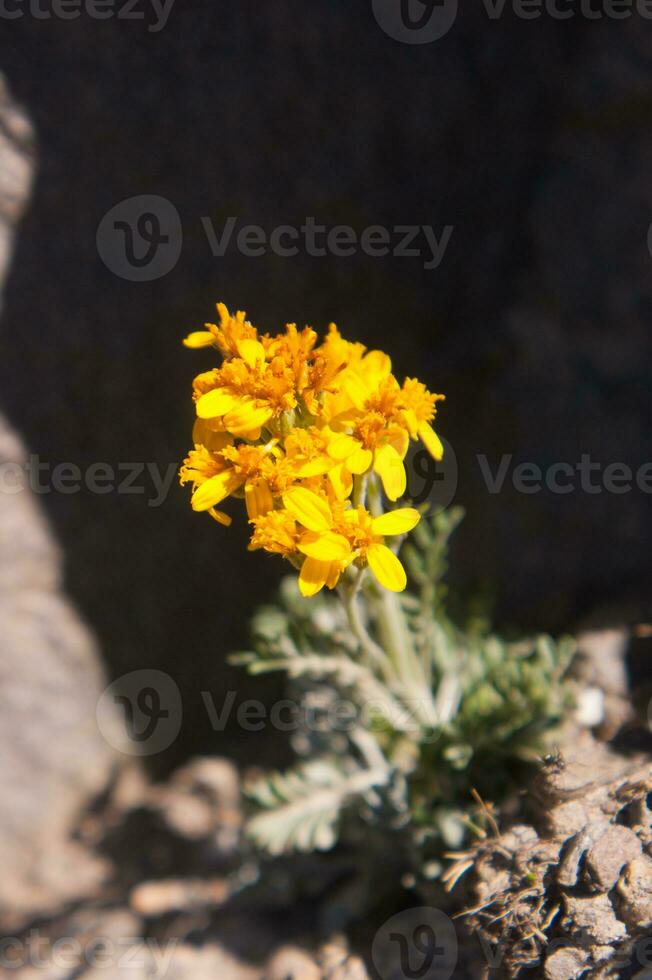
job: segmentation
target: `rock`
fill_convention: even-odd
[[[574,667],[574,671],[582,682],[588,685],[587,690],[599,690],[602,694],[602,718],[592,719],[592,725],[599,726],[599,735],[606,740],[614,736],[619,729],[634,716],[634,711],[630,695],[625,656],[629,639],[629,632],[624,628],[585,631],[578,638],[578,655]]]
[[[227,980],[261,980],[261,971],[257,968],[244,964],[220,945],[212,943],[197,949],[183,943],[172,951],[164,975],[167,980]],[[158,969],[156,960],[152,959],[143,975],[144,980],[150,980],[153,974],[152,969]],[[83,980],[104,980],[105,975],[99,974],[92,977],[84,975]]]
[[[86,856],[70,839],[83,808],[107,786],[116,761],[114,752],[101,737],[95,721],[96,703],[105,682],[95,641],[59,588],[60,564],[57,551],[27,487],[16,494],[0,493],[0,742],[4,748],[0,765],[0,781],[5,788],[0,797],[0,921],[4,914],[32,916],[64,900],[69,901],[97,885],[103,874],[103,864]],[[0,465],[20,458],[4,422],[0,421]]]
[[[115,761],[114,753],[100,736],[95,720],[96,701],[105,683],[95,642],[61,590],[61,558],[25,476],[26,453],[17,437],[0,416],[0,742],[3,750],[0,762],[0,923],[15,928],[19,922],[95,889],[107,870],[104,863],[70,840],[80,811],[107,786]],[[11,102],[4,81],[0,80],[0,279],[6,269],[15,225],[25,205],[32,173],[31,128],[23,115]]]
[[[624,923],[617,918],[608,896],[603,894],[592,896],[574,896],[566,895],[564,899],[565,912],[571,935],[577,934],[586,940],[599,945],[607,945],[625,937],[627,933]]]
[[[618,753],[614,748],[600,744],[588,732],[580,733],[571,727],[563,733],[556,756],[545,759],[533,785],[534,824],[525,829],[516,827],[475,846],[475,853],[463,855],[474,863],[466,878],[471,908],[465,920],[469,929],[479,935],[482,942],[504,950],[503,967],[507,978],[531,975],[524,971],[540,967],[549,980],[585,976],[601,980],[618,976],[618,963],[630,953],[638,931],[652,922],[652,860],[641,852],[649,846],[650,813],[647,802],[652,789],[652,766],[645,756]],[[534,950],[531,936],[537,935],[543,944]]]
[[[10,967],[7,972],[21,980],[101,980],[124,975],[132,980],[150,980],[154,977],[179,980],[260,980],[260,970],[243,964],[217,943],[209,942],[201,948],[194,948],[172,935],[161,938],[146,934],[141,919],[123,907],[104,910],[83,910],[38,929],[31,929],[24,940],[17,940],[6,949],[12,957],[2,961]]]
[[[625,867],[617,886],[619,916],[632,928],[648,927],[652,922],[652,860],[647,856],[638,856]]]
[[[588,850],[586,857],[586,869],[595,882],[604,890],[610,890],[617,882],[624,866],[638,857],[641,853],[642,848],[641,843],[635,833],[626,827],[618,825],[611,825]]]
[[[315,960],[305,951],[293,946],[286,946],[276,951],[267,963],[264,974],[264,980],[321,980],[322,972]]]
[[[63,919],[43,924],[38,928],[33,928],[23,937],[14,941],[9,948],[12,962],[11,972],[22,980],[68,980],[81,975],[86,975],[86,969],[102,964],[105,971],[108,966],[114,966],[117,973],[120,966],[126,959],[129,947],[135,943],[142,934],[141,922],[126,909],[113,909],[104,911],[81,910]]]
[[[369,975],[363,962],[359,957],[349,956],[344,962],[340,964],[330,973],[326,974],[327,980],[369,980]]]
[[[130,897],[130,904],[134,911],[144,917],[159,917],[171,912],[191,910],[195,908],[205,909],[222,904],[229,895],[229,888],[224,879],[219,878],[206,880],[186,878],[185,879],[144,882],[132,889]]]
[[[544,972],[545,980],[574,980],[582,974],[589,958],[588,953],[580,948],[558,948],[546,957]]]
[[[120,961],[111,965],[114,971],[108,976],[122,976],[122,969],[129,980],[149,980],[153,977],[163,977],[167,980],[250,980],[260,980],[260,970],[243,964],[222,947],[214,943],[196,948],[173,939],[160,943],[150,939],[130,945],[125,942],[120,945]],[[66,976],[67,980],[107,980],[107,960],[101,965],[92,967],[83,972]]]
[[[32,127],[27,117],[11,98],[5,79],[0,74],[0,279],[0,283],[4,284],[5,277],[12,252],[15,227],[23,213],[31,188],[34,166],[34,136]]]
[[[368,980],[369,975],[364,964],[360,958],[351,955],[346,939],[341,936],[321,946],[317,955],[317,959],[321,968],[323,979],[328,980]]]
[[[226,759],[200,757],[191,761],[176,771],[168,782],[158,787],[153,787],[149,797],[151,806],[158,809],[168,826],[183,836],[195,840],[212,837],[213,844],[223,853],[232,852],[238,843],[242,820],[239,776],[236,767]]]

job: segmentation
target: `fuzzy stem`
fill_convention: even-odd
[[[380,670],[385,679],[389,681],[395,680],[395,670],[385,651],[370,636],[361,617],[358,602],[358,595],[362,578],[365,570],[361,568],[352,582],[344,583],[340,590],[340,594],[351,630],[358,641],[361,648],[376,665]]]
[[[394,666],[405,695],[415,699],[415,712],[427,726],[436,724],[437,720],[431,689],[421,661],[414,647],[413,638],[406,620],[398,597],[395,593],[382,588],[379,595],[374,597],[373,604],[381,640],[390,660]],[[376,515],[382,513],[382,500],[377,477],[373,476],[369,482],[369,510]]]

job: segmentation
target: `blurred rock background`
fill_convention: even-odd
[[[502,493],[489,494],[475,456],[484,452],[495,471],[503,453],[546,467],[558,461],[623,462],[636,469],[650,458],[650,330],[652,264],[646,238],[652,215],[652,37],[647,20],[519,20],[508,12],[492,21],[482,5],[461,12],[447,37],[423,46],[399,44],[381,31],[367,2],[278,0],[273,4],[178,0],[161,32],[147,32],[148,20],[39,20],[29,15],[3,24],[0,61],[17,98],[28,107],[38,136],[38,169],[32,204],[20,231],[0,332],[2,407],[41,462],[73,464],[150,462],[163,474],[187,452],[191,423],[190,380],[208,361],[179,347],[182,334],[211,318],[217,298],[249,312],[254,322],[271,329],[293,320],[323,328],[332,319],[350,336],[391,349],[398,372],[417,375],[449,396],[440,414],[440,430],[454,446],[461,472],[456,500],[469,510],[454,551],[453,583],[467,595],[480,593],[493,602],[500,625],[563,630],[597,606],[627,600],[631,618],[646,616],[650,582],[649,494],[517,493],[508,481]],[[146,666],[166,670],[182,689],[185,719],[179,740],[152,763],[162,770],[208,748],[248,759],[280,751],[232,725],[213,733],[199,693],[209,687],[218,702],[229,687],[246,696],[248,680],[224,664],[226,654],[246,643],[246,623],[255,603],[270,597],[282,567],[244,550],[245,527],[224,531],[192,514],[176,481],[160,508],[150,480],[140,478],[141,493],[47,493],[41,497],[65,552],[68,588],[100,638],[111,676]],[[310,214],[326,226],[454,225],[441,266],[427,271],[419,258],[241,256],[233,244],[222,258],[212,256],[200,219],[209,215],[219,230],[229,214],[271,230],[279,224],[301,225]],[[179,209],[184,246],[175,269],[155,282],[128,282],[106,269],[94,244],[100,219],[119,201],[140,194],[161,194]]]
[[[23,484],[27,452],[4,418],[0,415],[0,468],[3,476],[0,497],[0,733],[0,861],[3,871],[0,881],[0,928],[48,913],[87,894],[98,886],[106,870],[101,859],[80,847],[73,837],[80,812],[105,790],[118,763],[118,755],[99,731],[95,718],[96,703],[106,683],[95,641],[62,591],[62,557],[33,495]],[[0,75],[0,291],[12,254],[15,230],[28,200],[34,167],[34,138],[29,120],[14,103]],[[125,744],[113,705],[107,713],[108,729],[117,745]]]

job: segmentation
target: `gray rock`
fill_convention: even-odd
[[[652,922],[652,861],[649,857],[641,855],[629,863],[625,868],[618,883],[618,903],[619,915],[632,929],[644,927],[648,927]]]
[[[617,882],[624,866],[640,856],[642,849],[640,841],[634,832],[626,827],[618,825],[612,825],[589,849],[586,856],[586,868],[592,878],[603,890],[610,890]]]
[[[33,173],[33,151],[34,139],[32,127],[27,117],[11,99],[5,79],[0,74],[0,159],[2,163],[0,170],[0,285],[4,282],[13,247],[14,229],[24,210],[30,191]]]
[[[574,980],[583,973],[589,957],[587,952],[579,948],[560,948],[555,950],[546,958],[544,970],[546,980]]]
[[[83,910],[43,928],[31,930],[25,939],[15,941],[10,948],[13,959],[11,975],[21,980],[105,980],[109,978],[126,976],[133,980],[146,980],[153,977],[164,977],[169,980],[258,980],[261,971],[242,964],[218,944],[210,943],[200,949],[193,948],[177,938],[160,939],[144,935],[143,921],[122,907],[105,910]]]
[[[274,953],[267,964],[264,975],[265,980],[321,980],[322,971],[310,954],[303,950],[293,946],[281,948]]]
[[[8,926],[94,889],[104,872],[104,863],[91,857],[70,839],[80,810],[107,785],[115,757],[100,735],[95,722],[95,704],[105,683],[95,642],[61,591],[61,562],[58,550],[25,478],[25,450],[6,422],[0,416],[0,747],[0,921]],[[0,77],[0,288],[11,250],[13,231],[27,199],[32,172],[31,129],[23,114],[11,103],[5,84]]]
[[[236,767],[226,759],[218,758],[200,757],[190,761],[184,766],[176,771],[167,783],[152,788],[149,794],[148,804],[157,809],[168,826],[186,838],[196,840],[211,837],[218,850],[224,854],[234,851],[239,841],[242,819],[239,776]]]
[[[577,933],[579,937],[599,945],[607,945],[626,938],[627,932],[624,923],[617,918],[608,896],[603,894],[592,896],[572,896],[568,895],[564,897],[564,907],[568,919],[567,924],[573,934]]]

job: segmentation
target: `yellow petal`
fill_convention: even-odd
[[[373,453],[368,449],[360,448],[346,459],[346,465],[352,474],[360,475],[366,472],[371,466],[373,459]]]
[[[232,518],[224,512],[216,510],[215,508],[210,508],[207,513],[216,521],[222,525],[227,527],[232,524]]]
[[[336,587],[342,573],[343,567],[344,567],[342,563],[334,561],[330,563],[330,569],[326,584],[329,589],[333,589]]]
[[[411,409],[404,409],[403,416],[411,438],[417,438],[418,432],[418,423],[415,412]]]
[[[428,422],[421,422],[418,428],[418,435],[428,451],[434,459],[439,461],[443,458],[444,448],[439,438],[434,431]]]
[[[273,499],[268,483],[263,480],[256,484],[247,484],[245,487],[245,502],[249,520],[252,520],[267,513],[273,509]]]
[[[406,574],[401,563],[394,553],[387,546],[380,544],[373,544],[367,550],[367,557],[370,568],[380,584],[390,591],[399,592],[405,589],[407,582]]]
[[[329,578],[331,571],[331,563],[320,561],[307,556],[302,565],[299,577],[299,588],[301,593],[305,598],[314,595],[320,591],[326,583]]]
[[[202,419],[209,419],[222,416],[231,410],[238,403],[238,399],[225,389],[217,388],[206,393],[199,398],[196,404],[197,416]]]
[[[392,365],[390,357],[382,351],[378,350],[371,350],[362,360],[361,367],[364,372],[365,380],[375,389],[391,372]]]
[[[234,475],[233,471],[231,469],[212,477],[202,483],[193,494],[191,500],[191,505],[194,511],[205,511],[213,507],[231,494],[241,483],[241,479]]]
[[[320,533],[310,532],[302,537],[297,550],[309,557],[322,561],[343,561],[349,557],[351,549],[350,544],[344,536],[329,531]]]
[[[234,435],[243,435],[261,427],[272,417],[273,411],[267,406],[258,407],[253,399],[242,399],[225,415],[224,420],[225,427]]]
[[[374,534],[384,535],[394,535],[406,533],[413,529],[419,521],[421,516],[419,512],[413,508],[406,507],[390,511],[373,519],[372,522],[372,530]]]
[[[265,361],[265,351],[263,346],[259,341],[252,339],[242,339],[237,342],[238,352],[241,358],[247,363],[249,367],[254,368],[257,363],[261,363]]]
[[[261,427],[252,430],[242,431],[238,431],[237,435],[240,438],[250,442],[254,442],[258,441],[261,435]]]
[[[210,427],[208,420],[198,418],[195,420],[192,433],[193,443],[201,445],[213,452],[218,452],[227,446],[233,443],[233,437],[225,431],[216,431]]]
[[[341,434],[334,437],[331,441],[328,447],[328,454],[334,459],[339,460],[343,460],[350,456],[361,448],[361,442],[350,435],[346,434]]]
[[[208,331],[201,330],[192,332],[183,340],[183,345],[188,348],[193,349],[201,349],[212,345],[216,342],[214,336]]]
[[[395,448],[389,444],[385,444],[376,451],[374,461],[374,471],[380,475],[385,493],[390,501],[395,501],[405,493],[406,487],[406,474],[404,465],[401,458]]]
[[[341,381],[341,388],[356,408],[363,409],[367,400],[373,392],[374,388],[368,385],[365,380],[356,373],[352,371],[346,371]]]
[[[327,472],[332,467],[332,462],[326,457],[321,457],[299,464],[296,469],[296,475],[302,479],[322,475]]]
[[[295,519],[307,529],[313,531],[328,531],[334,521],[327,501],[313,492],[303,487],[295,487],[283,494],[283,502],[286,509]]]
[[[331,468],[328,472],[328,479],[338,500],[345,500],[351,495],[353,486],[353,479],[351,474],[344,464],[340,464]]]
[[[395,426],[390,428],[388,432],[387,441],[397,452],[402,460],[408,451],[410,437],[407,431],[399,426]]]

